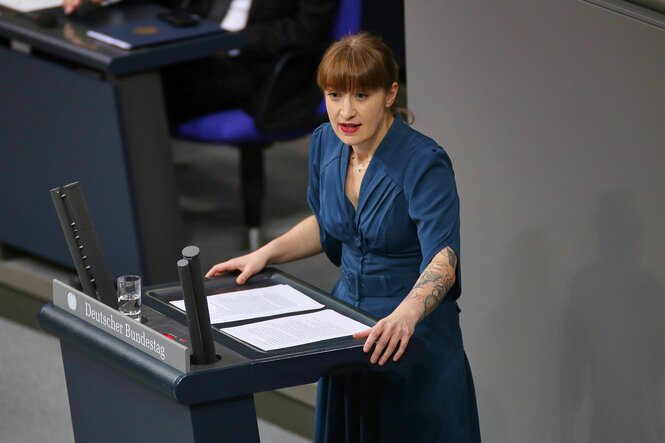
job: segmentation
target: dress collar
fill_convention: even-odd
[[[404,155],[402,138],[406,136],[409,128],[400,117],[396,116],[387,132],[379,144],[365,173],[361,185],[357,209],[354,210],[353,206],[346,197],[345,191],[346,177],[351,147],[340,142],[340,160],[339,181],[340,199],[346,208],[350,211],[349,215],[354,219],[354,225],[358,224],[364,206],[377,183],[387,175],[391,175],[395,172],[400,170],[403,165]]]

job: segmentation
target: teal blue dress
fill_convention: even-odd
[[[376,151],[363,179],[356,211],[345,195],[345,181],[350,149],[337,138],[329,124],[322,125],[313,133],[310,149],[308,202],[319,224],[321,241],[328,258],[340,268],[340,278],[332,292],[338,298],[380,318],[392,312],[404,298],[435,255],[449,245],[460,259],[459,203],[452,166],[448,154],[436,143],[396,118]],[[481,441],[473,382],[460,331],[458,299],[462,290],[458,265],[457,281],[439,306],[417,326],[415,333],[423,342],[425,350],[416,364],[379,371],[370,370],[323,377],[318,385],[314,440],[321,443],[372,442],[474,443]]]

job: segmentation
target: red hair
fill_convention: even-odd
[[[366,33],[349,35],[332,44],[325,53],[319,65],[317,76],[317,83],[321,90],[332,89],[341,93],[352,91],[382,89],[388,92],[394,83],[398,81],[398,67],[395,61],[391,50],[380,38]]]

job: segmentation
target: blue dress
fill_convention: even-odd
[[[389,314],[400,304],[434,256],[448,245],[460,259],[459,203],[451,162],[445,151],[431,139],[410,128],[400,118],[396,118],[375,153],[363,179],[356,211],[345,195],[345,181],[350,149],[337,138],[329,124],[322,125],[313,134],[310,150],[308,202],[319,223],[321,240],[325,252],[331,261],[341,267],[340,278],[332,292],[336,297],[380,318]],[[390,370],[376,371],[371,370],[323,377],[318,385],[314,440],[321,443],[354,442],[465,442],[480,442],[480,436],[473,381],[463,346],[459,322],[459,309],[456,301],[461,291],[458,265],[457,281],[438,307],[417,326],[415,334],[425,344],[424,357],[408,367],[397,365]]]

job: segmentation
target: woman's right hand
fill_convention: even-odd
[[[318,222],[314,216],[310,215],[284,234],[270,242],[254,252],[216,264],[207,272],[206,277],[213,277],[230,272],[241,271],[235,282],[239,285],[246,283],[249,278],[262,270],[269,264],[279,264],[311,256],[323,251],[320,239]]]
[[[249,254],[234,258],[227,261],[216,264],[207,272],[206,277],[212,277],[235,271],[239,271],[242,273],[236,278],[236,283],[239,285],[246,283],[249,278],[264,269],[268,265],[269,258],[262,248]]]

